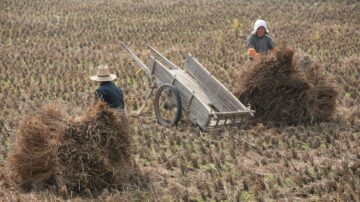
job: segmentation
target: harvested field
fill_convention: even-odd
[[[210,0],[199,1],[179,0],[166,1],[154,0],[96,0],[58,1],[52,0],[34,1],[0,0],[0,199],[6,201],[90,201],[244,201],[359,201],[360,179],[359,169],[360,153],[360,31],[360,4],[358,0],[300,1],[279,0],[258,1],[230,0],[226,1]],[[127,124],[135,148],[131,154],[141,174],[146,180],[136,176],[123,186],[112,185],[118,180],[105,175],[106,183],[91,183],[100,180],[97,174],[116,165],[103,160],[96,152],[100,152],[109,159],[123,161],[106,153],[122,153],[121,144],[114,143],[109,139],[97,139],[102,143],[95,145],[91,139],[76,139],[76,134],[84,134],[87,124],[98,118],[90,111],[85,119],[70,121],[68,117],[83,117],[92,105],[97,84],[89,80],[89,76],[95,73],[97,65],[106,64],[119,76],[115,83],[124,89],[127,115],[142,104],[145,91],[142,75],[121,47],[120,41],[124,42],[144,60],[150,56],[146,45],[152,46],[182,68],[185,54],[191,53],[217,78],[233,92],[237,91],[245,78],[240,76],[252,70],[247,66],[246,38],[252,30],[253,24],[260,17],[268,22],[271,35],[277,44],[284,44],[295,53],[292,60],[299,62],[288,67],[286,74],[296,75],[290,86],[296,86],[297,92],[306,92],[304,96],[296,95],[300,99],[312,101],[307,104],[303,102],[278,99],[282,103],[291,103],[284,108],[300,106],[291,112],[301,114],[301,118],[287,119],[273,116],[263,109],[261,119],[252,124],[236,128],[202,132],[186,121],[181,121],[176,129],[164,128],[156,124],[150,100],[143,116],[129,119]],[[10,150],[22,140],[16,136],[24,127],[36,141],[23,142],[23,150],[18,150],[18,159],[24,169],[11,179],[27,184],[25,190],[7,183],[8,176],[12,174],[5,165],[14,154]],[[41,119],[32,115],[48,102],[61,103],[65,110],[53,111],[49,119],[43,110]],[[98,126],[91,125],[92,136],[99,138],[100,134],[95,132],[97,127],[109,127],[105,122]],[[29,152],[41,154],[47,150],[46,158],[33,159]],[[61,174],[53,168],[62,163],[70,164],[60,169],[70,171]],[[21,121],[28,117],[43,124],[27,124]],[[61,131],[68,136],[58,145]],[[47,166],[29,165],[30,159]],[[41,150],[28,150],[40,143]],[[271,124],[268,119],[288,123]],[[45,180],[56,175],[62,180]],[[89,166],[94,161],[104,167]],[[72,148],[79,155],[68,155]],[[88,176],[82,174],[81,161]],[[286,117],[286,112],[272,111]],[[98,150],[105,144],[115,145]],[[337,93],[337,97],[331,97],[334,88]],[[54,155],[60,150],[66,155]],[[44,144],[40,142],[50,139],[54,140]],[[37,169],[27,176],[29,169]],[[82,183],[73,183],[72,177]]]

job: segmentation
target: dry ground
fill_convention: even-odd
[[[98,64],[107,64],[118,74],[117,84],[123,87],[126,97],[127,111],[135,110],[141,103],[144,90],[140,75],[135,75],[137,69],[121,48],[120,41],[125,42],[145,60],[149,54],[146,44],[158,49],[181,67],[186,53],[191,53],[230,90],[237,89],[237,74],[242,71],[246,64],[245,40],[255,20],[260,17],[268,21],[272,36],[278,44],[284,43],[300,52],[306,53],[322,64],[324,74],[334,79],[339,92],[337,116],[330,122],[304,127],[275,127],[259,125],[250,127],[201,132],[185,121],[175,130],[163,128],[155,123],[150,104],[144,116],[130,121],[137,148],[136,160],[143,172],[152,181],[141,186],[129,186],[129,190],[105,190],[96,200],[122,201],[127,200],[152,200],[156,201],[189,200],[197,201],[270,200],[312,201],[323,200],[355,201],[360,200],[360,128],[360,76],[360,4],[357,0],[301,1],[281,0],[259,1],[175,0],[171,1],[149,0],[128,1],[124,0],[96,0],[92,1],[78,0],[55,1],[51,0],[38,1],[0,0],[0,163],[4,164],[15,135],[20,120],[30,111],[47,102],[61,102],[69,106],[69,112],[74,115],[86,110],[93,101],[93,91],[97,86],[88,79]],[[24,201],[62,201],[61,197],[48,192],[23,192],[15,188],[5,186],[2,179],[0,185],[0,199],[7,201],[17,200]],[[240,28],[237,38],[232,26],[234,17],[239,18]],[[73,198],[74,201],[87,201],[87,198]]]

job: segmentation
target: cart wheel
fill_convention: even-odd
[[[166,84],[163,84],[157,91],[155,96],[154,105],[154,109],[156,117],[158,123],[164,126],[173,127],[171,126],[176,126],[181,117],[182,109],[181,97],[180,97],[179,93],[174,86]]]

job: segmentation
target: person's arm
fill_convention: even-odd
[[[103,92],[99,89],[98,88],[95,92],[95,101],[96,103],[99,99],[103,99]]]
[[[255,49],[255,41],[252,36],[252,35],[248,37],[247,42],[247,51],[248,55],[251,60],[255,58],[257,55],[257,53]]]
[[[120,92],[121,104],[120,108],[124,109],[125,108],[124,95],[122,90],[120,89],[122,88],[119,88]]]
[[[272,52],[270,53],[275,53],[276,51],[275,44],[272,38],[269,36],[269,42],[268,46],[270,51]]]

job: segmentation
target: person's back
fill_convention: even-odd
[[[91,76],[90,79],[94,81],[100,82],[100,86],[96,89],[95,94],[95,100],[96,102],[101,99],[102,100],[108,104],[111,108],[120,109],[124,109],[124,98],[123,91],[112,82],[114,80],[117,78],[115,74],[110,74],[109,68],[105,65],[102,65],[98,67],[97,75]]]
[[[98,101],[99,99],[103,99],[111,108],[117,108],[124,109],[124,102],[123,93],[121,89],[114,85],[114,83],[110,81],[105,81],[107,82],[101,82],[101,83],[98,89],[96,89],[95,94],[95,100]]]
[[[250,60],[253,60],[257,55],[262,54],[267,54],[269,51],[274,50],[274,44],[272,39],[269,35],[269,31],[267,27],[266,22],[263,20],[257,20],[254,25],[254,29],[251,34],[247,39],[247,50],[249,57]]]

